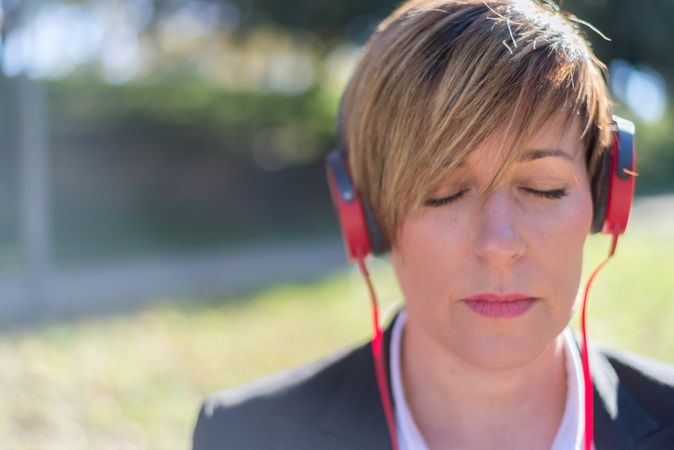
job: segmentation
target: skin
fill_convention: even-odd
[[[462,192],[450,203],[440,206],[417,206],[406,216],[391,254],[392,262],[405,299],[408,318],[402,339],[402,373],[405,395],[416,423],[431,449],[549,449],[564,412],[566,385],[562,331],[570,321],[581,276],[583,245],[591,227],[592,197],[580,139],[580,127],[577,119],[564,128],[561,117],[555,117],[525,145],[528,150],[560,150],[565,156],[545,156],[517,163],[509,169],[502,183],[481,203],[480,195],[502,162],[501,144],[507,150],[513,136],[496,133],[479,146],[459,171],[451,174],[431,198],[437,200]],[[504,294],[518,292],[537,298],[531,308],[520,316],[508,318],[485,317],[471,310],[462,299],[486,292]],[[532,191],[565,190],[562,198],[544,198]]]

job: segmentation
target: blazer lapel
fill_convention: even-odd
[[[345,374],[336,393],[322,416],[316,418],[316,423],[302,424],[281,419],[276,422],[275,431],[278,438],[274,440],[275,444],[274,450],[320,449],[325,450],[391,450],[392,446],[378,390],[370,343],[369,342],[356,350],[348,359]],[[392,325],[398,315],[396,315],[384,332],[384,350],[386,366],[390,386],[389,362],[390,358],[389,353]]]
[[[620,382],[617,374],[607,358],[601,351],[590,346],[590,359],[594,389],[594,435],[596,450],[613,450],[660,449],[660,447],[643,446],[646,443],[640,443],[645,437],[660,428],[660,424],[652,415],[648,413]]]
[[[377,450],[388,450],[393,449],[379,393],[370,343],[360,348],[357,355],[351,362],[343,383],[330,408],[324,417],[321,424],[322,428],[337,435],[348,436],[351,442],[350,449]],[[389,353],[392,329],[393,324],[397,318],[397,313],[384,332],[384,354],[389,387],[390,389],[390,357]],[[389,395],[392,400],[391,391]]]

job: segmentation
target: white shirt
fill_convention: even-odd
[[[573,338],[571,330],[568,326],[564,331],[566,364],[567,392],[564,414],[556,435],[550,450],[582,450],[584,419],[583,399],[584,390],[582,366],[578,349]],[[406,313],[403,308],[393,326],[390,348],[390,368],[392,388],[399,447],[400,450],[429,450],[409,410],[404,394],[401,376],[400,357],[402,331],[406,320]]]

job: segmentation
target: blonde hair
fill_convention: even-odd
[[[506,169],[515,161],[527,140],[553,116],[562,113],[567,125],[576,117],[580,119],[586,162],[596,203],[603,169],[602,154],[610,139],[610,104],[604,79],[605,67],[595,56],[570,15],[561,12],[553,5],[536,1],[496,0],[412,0],[403,4],[381,23],[365,46],[344,94],[340,111],[344,142],[348,149],[350,169],[356,185],[364,200],[372,209],[387,243],[395,247],[397,232],[407,212],[434,192],[451,170],[461,164],[484,139],[504,126],[515,135],[514,144],[485,194],[489,193],[500,181]]]

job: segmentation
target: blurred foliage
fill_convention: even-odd
[[[612,40],[608,43],[595,33],[588,30],[588,34],[600,57],[607,62],[616,57],[625,59],[637,64],[647,62],[660,68],[665,66],[674,71],[674,57],[670,45],[674,40],[674,28],[670,25],[674,16],[674,2],[667,0],[651,0],[645,3],[628,0],[561,0],[561,9],[567,11],[592,24]],[[333,1],[325,0],[235,0],[230,3],[237,5],[241,16],[239,28],[242,33],[262,24],[273,23],[290,30],[315,33],[323,39],[349,39],[363,43],[379,22],[403,1],[396,0],[372,0],[365,2],[354,0]],[[166,2],[162,0],[154,0],[158,18],[174,9],[177,2]]]
[[[107,85],[91,79],[70,78],[50,83],[51,128],[55,137],[76,135],[80,133],[94,133],[104,127],[108,132],[128,136],[143,136],[149,140],[158,140],[172,146],[181,141],[204,147],[216,148],[233,156],[249,156],[254,140],[262,131],[269,130],[278,133],[282,130],[294,136],[292,144],[298,152],[296,156],[298,162],[314,160],[315,156],[334,142],[334,128],[336,109],[334,93],[319,87],[297,95],[286,95],[272,92],[238,91],[227,90],[201,79],[196,78],[150,83],[135,82],[122,85]],[[188,153],[193,149],[188,146],[183,149]]]
[[[637,148],[637,167],[639,175],[636,186],[637,195],[651,194],[674,191],[674,106],[670,103],[667,115],[658,122],[649,124],[636,122],[637,132],[636,136]]]
[[[621,58],[636,64],[647,63],[667,72],[666,76],[671,80],[674,76],[674,54],[671,49],[671,44],[674,40],[674,28],[671,23],[674,18],[674,2],[667,0],[653,0],[646,2],[636,2],[632,0],[561,0],[561,9],[570,12],[591,24],[612,40],[607,41],[586,27],[586,31],[600,58],[605,61]],[[285,27],[293,29],[311,30],[323,36],[345,36],[362,42],[374,29],[378,21],[387,15],[400,1],[375,0],[366,2],[351,0],[337,2],[308,0],[242,0],[243,10],[264,12],[263,16]]]
[[[671,50],[671,42],[674,42],[674,28],[671,23],[674,18],[674,3],[670,0],[653,0],[646,2],[637,2],[629,0],[568,0],[563,2],[563,9],[571,11],[580,18],[592,24],[608,37],[610,41],[603,40],[595,33],[588,31],[588,35],[600,59],[608,62],[615,58],[625,59],[635,64],[649,64],[663,73],[671,82],[674,78],[674,54]]]
[[[589,33],[601,57],[608,60],[619,57],[635,63],[647,62],[674,68],[674,58],[669,44],[674,41],[674,28],[670,25],[674,15],[674,3],[669,0],[651,0],[645,3],[628,0],[557,0],[563,10],[568,11],[591,23],[613,41],[605,42],[593,33]],[[398,0],[372,0],[365,2],[354,0],[333,1],[327,0],[217,0],[213,3],[235,4],[240,14],[239,31],[244,32],[262,24],[273,23],[290,30],[315,33],[323,39],[341,39],[346,38],[364,41],[379,21],[402,2]],[[174,1],[154,0],[156,20],[171,12],[179,2]]]
[[[199,250],[265,237],[285,238],[334,230],[334,223],[323,175],[321,155],[333,144],[336,101],[334,92],[320,86],[294,96],[268,92],[226,90],[202,79],[108,85],[92,78],[71,78],[48,82],[51,123],[55,253],[57,259],[88,259],[97,255],[111,257],[157,251]]]

